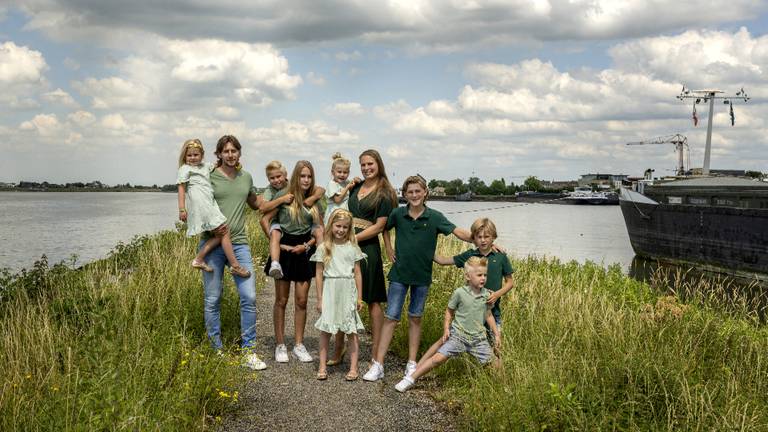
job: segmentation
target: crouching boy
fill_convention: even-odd
[[[494,335],[495,346],[499,348],[500,340],[499,332],[491,312],[492,304],[486,303],[492,292],[484,288],[487,277],[487,258],[472,256],[465,262],[464,269],[467,285],[456,289],[451,296],[445,313],[444,324],[444,334],[423,356],[412,374],[403,378],[395,387],[399,392],[404,392],[414,385],[416,380],[447,360],[464,352],[468,352],[476,358],[482,365],[494,361],[494,355],[486,336],[485,323],[490,327]]]

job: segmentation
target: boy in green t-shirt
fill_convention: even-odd
[[[487,259],[473,256],[467,260],[464,269],[467,285],[456,289],[449,300],[444,319],[444,335],[427,352],[418,363],[414,372],[404,377],[395,387],[397,391],[404,392],[414,385],[416,380],[447,360],[464,352],[470,352],[481,364],[486,364],[494,360],[494,355],[485,334],[484,322],[494,332],[495,348],[499,348],[500,340],[497,326],[490,310],[492,306],[486,302],[492,292],[484,288],[487,276]]]
[[[474,256],[488,258],[488,273],[485,288],[491,291],[488,302],[493,305],[491,311],[500,332],[502,327],[500,303],[500,298],[513,288],[513,280],[512,275],[514,270],[506,253],[499,250],[494,250],[494,242],[498,236],[495,224],[489,218],[481,218],[474,221],[470,229],[472,241],[476,248],[451,257],[446,257],[435,255],[434,262],[443,265],[454,265],[459,268],[463,268],[468,259]],[[488,330],[489,336],[492,336],[489,328]]]

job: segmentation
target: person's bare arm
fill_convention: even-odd
[[[186,183],[178,183],[178,200],[179,218],[182,222],[187,220],[187,212],[185,206]]]
[[[494,335],[494,346],[498,349],[501,344],[501,340],[500,333],[495,320],[490,310],[486,310],[485,320],[487,324],[492,331]]]
[[[386,225],[387,221],[387,216],[383,216],[376,219],[376,222],[372,225],[366,228],[355,236],[358,243],[365,240],[375,237],[383,231]]]
[[[394,263],[396,259],[396,255],[391,243],[390,230],[385,229],[382,233],[383,240],[387,256],[390,262]]]
[[[273,210],[284,204],[290,204],[293,200],[294,196],[290,192],[280,197],[269,201],[267,201],[262,199],[262,203],[259,207],[259,211],[264,214],[268,213]]]
[[[472,243],[472,237],[470,231],[464,228],[456,227],[452,232],[456,237],[466,242]]]
[[[357,300],[356,307],[359,312],[363,306],[362,291],[362,274],[360,265],[359,261],[355,262],[354,275],[355,283],[357,291]]]
[[[455,314],[455,311],[449,308],[447,308],[444,315],[444,331],[443,335],[441,339],[442,343],[445,343],[448,339],[450,335],[450,326]]]
[[[453,265],[455,264],[453,258],[439,255],[436,252],[433,258],[434,262],[440,265]]]
[[[318,312],[322,312],[322,306],[323,284],[323,272],[324,266],[323,262],[318,261],[316,264],[316,291],[317,297],[316,304],[316,308]]]
[[[255,193],[254,192],[250,192],[246,200],[246,202],[249,207],[254,210],[259,210],[260,203],[261,197]]]
[[[493,304],[497,300],[507,293],[512,289],[514,284],[513,279],[511,274],[504,276],[504,281],[501,288],[497,291],[491,293],[487,302],[489,304]]]
[[[304,199],[303,204],[307,207],[311,208],[315,203],[323,197],[325,193],[325,189],[319,186],[315,186],[313,193],[308,197]]]

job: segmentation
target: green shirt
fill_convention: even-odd
[[[482,255],[478,248],[474,248],[453,257],[454,264],[459,268],[463,268],[468,259],[473,256],[484,257],[488,259],[486,288],[492,291],[497,291],[501,289],[503,282],[503,278],[512,274],[514,270],[507,255],[503,253],[491,250],[487,255]],[[493,304],[493,312],[494,316],[500,316],[500,310],[499,299]]]
[[[468,339],[473,339],[479,337],[485,338],[486,332],[484,325],[486,314],[491,308],[486,302],[491,292],[483,287],[478,294],[475,294],[469,286],[463,286],[454,291],[448,303],[448,308],[454,311],[454,318],[451,324],[451,330],[460,337]]]
[[[430,285],[432,281],[432,264],[437,242],[438,234],[448,235],[452,233],[456,226],[445,218],[442,213],[427,207],[417,219],[413,219],[408,213],[408,206],[395,208],[389,215],[386,228],[388,229],[395,228],[396,233],[395,248],[396,260],[389,273],[389,280],[409,285]]]
[[[270,185],[266,187],[262,194],[262,199],[267,202],[272,201],[276,196],[279,192],[285,190],[287,186],[287,184],[282,188],[284,189],[279,189],[279,190]]]
[[[214,169],[210,175],[210,181],[212,185],[214,194],[214,198],[222,213],[226,217],[232,243],[235,244],[248,244],[247,233],[245,227],[245,209],[247,206],[247,199],[253,188],[253,183],[251,175],[247,171],[239,170],[233,180],[221,173],[218,169]],[[211,236],[206,234],[205,237]]]
[[[313,216],[309,208],[302,205],[301,208],[301,214],[298,220],[294,220],[291,216],[289,205],[283,204],[279,208],[274,221],[279,224],[283,233],[294,235],[298,235],[305,234],[310,231],[314,223]],[[289,189],[285,188],[275,194],[273,198],[274,199],[284,196]],[[297,196],[293,199],[299,199]]]

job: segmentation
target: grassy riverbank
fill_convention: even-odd
[[[649,286],[625,276],[617,266],[606,270],[595,264],[562,263],[531,258],[514,262],[516,288],[503,302],[503,367],[499,371],[481,368],[469,361],[453,361],[439,369],[439,397],[459,404],[470,419],[473,430],[767,430],[768,426],[768,332],[746,308],[740,309],[738,302],[729,302],[727,310],[710,298],[692,299],[690,304],[681,304],[676,297],[657,295]],[[442,334],[441,318],[452,289],[464,282],[460,270],[444,266],[436,271],[424,319],[422,348],[426,348]],[[400,325],[393,345],[402,355],[408,350],[404,325]],[[441,254],[448,255],[467,247],[456,242],[441,242]]]
[[[50,268],[42,260],[34,268],[14,277],[5,272],[0,281],[0,430],[178,430],[203,429],[216,422],[217,416],[237,401],[235,376],[243,376],[236,366],[238,359],[234,351],[222,358],[214,355],[208,347],[204,329],[200,274],[189,267],[196,243],[177,232],[164,232],[150,238],[140,238],[127,245],[118,246],[109,257],[76,270],[57,265]],[[238,305],[230,277],[227,281],[222,308],[226,345],[234,348],[239,332]],[[267,251],[262,236],[252,239],[254,251]],[[259,232],[254,218],[250,218],[248,230],[253,233]]]

